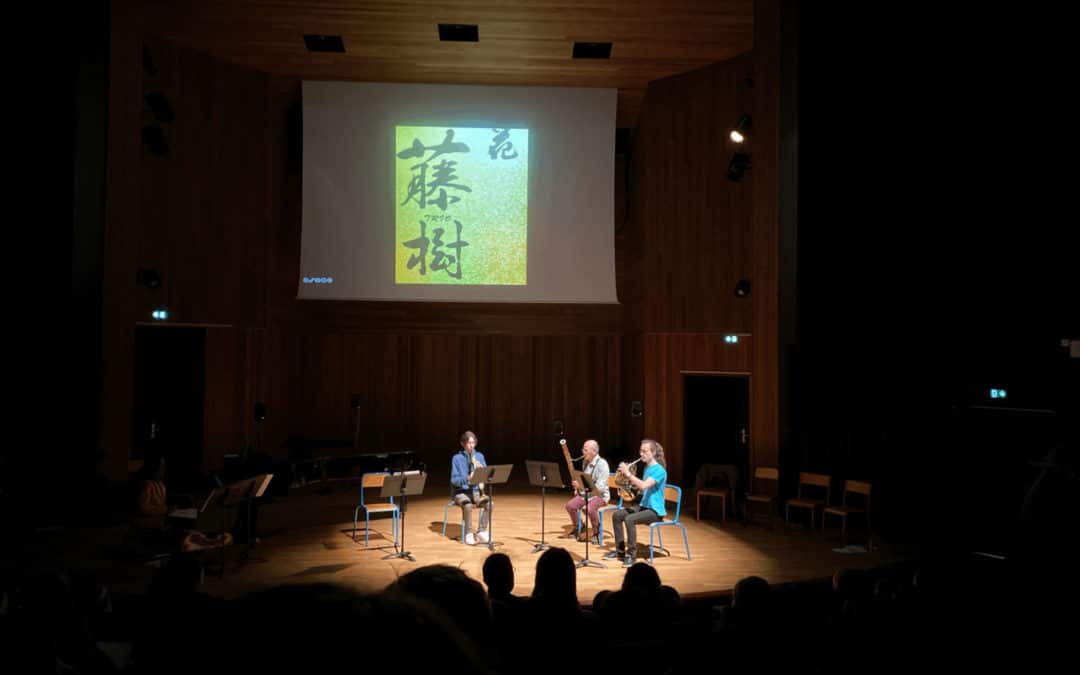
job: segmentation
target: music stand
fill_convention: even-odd
[[[221,567],[219,573],[219,578],[224,578],[226,563],[226,546],[228,539],[225,535],[228,531],[228,516],[230,508],[248,502],[258,486],[257,482],[261,477],[244,479],[216,489],[214,494],[220,494],[220,505],[222,514],[221,559]]]
[[[531,460],[526,460],[525,462],[530,484],[541,488],[541,538],[539,543],[534,546],[532,552],[536,553],[551,548],[544,540],[545,526],[545,492],[547,487],[560,488],[566,487],[561,479],[561,473],[557,462],[546,462]]]
[[[380,498],[389,498],[398,497],[400,501],[398,509],[398,513],[401,520],[400,527],[400,547],[395,543],[395,553],[385,555],[383,559],[401,558],[415,562],[409,551],[405,550],[405,530],[404,526],[405,512],[402,506],[406,496],[423,494],[427,473],[403,473],[391,474],[385,478],[380,494]]]
[[[250,549],[254,544],[257,537],[257,532],[255,532],[253,512],[254,506],[254,500],[263,496],[274,475],[271,473],[266,474],[261,474],[249,479],[252,483],[251,488],[248,492],[246,500],[245,527],[245,541],[244,558],[248,556]]]
[[[483,483],[487,486],[487,490],[489,494],[488,513],[489,523],[488,528],[489,538],[488,545],[489,551],[493,551],[496,544],[493,534],[493,508],[494,502],[492,485],[507,483],[513,464],[481,466],[474,471],[469,483],[474,486]]]
[[[602,493],[596,485],[592,478],[589,474],[582,472],[577,472],[576,479],[583,488],[588,494],[583,507],[585,511],[584,515],[586,540],[585,557],[577,563],[576,567],[579,568],[587,566],[606,568],[606,565],[600,562],[590,560],[589,555],[589,548],[591,537],[589,529],[591,521],[588,515],[588,508],[590,499],[595,496],[602,497]]]

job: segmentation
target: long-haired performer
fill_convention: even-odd
[[[624,567],[632,567],[637,550],[636,525],[656,522],[666,515],[664,499],[664,488],[667,479],[666,462],[662,446],[657,441],[650,439],[643,439],[639,450],[640,460],[645,466],[641,479],[632,474],[629,464],[621,463],[618,468],[620,479],[629,483],[634,488],[643,492],[639,503],[617,510],[613,515],[613,527],[617,549],[605,555],[606,560],[622,558]]]

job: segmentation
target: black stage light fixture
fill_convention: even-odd
[[[161,286],[161,279],[157,271],[153,269],[139,269],[136,273],[136,284],[151,289],[155,289]]]
[[[749,136],[752,125],[752,120],[751,116],[743,114],[734,127],[730,130],[729,136],[732,141],[739,144],[743,143]]]
[[[729,163],[727,176],[729,180],[736,182],[740,181],[743,177],[744,173],[751,168],[751,161],[750,156],[744,153],[736,152],[733,155]]]

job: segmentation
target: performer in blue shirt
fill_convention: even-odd
[[[451,466],[451,482],[454,502],[461,507],[464,521],[463,542],[469,545],[488,542],[489,500],[481,487],[469,485],[469,479],[475,468],[486,466],[484,455],[475,449],[478,442],[477,436],[471,431],[465,431],[460,438],[461,449],[453,456]],[[476,535],[473,535],[472,512],[475,505],[481,509]]]
[[[666,462],[662,446],[657,441],[650,439],[643,439],[639,448],[640,461],[646,466],[640,479],[631,473],[630,465],[622,462],[618,468],[619,478],[641,492],[641,497],[637,504],[630,505],[616,511],[613,515],[613,526],[616,544],[616,550],[604,555],[606,559],[623,559],[623,567],[631,567],[634,563],[637,546],[636,525],[656,522],[665,516],[664,488],[667,480]]]

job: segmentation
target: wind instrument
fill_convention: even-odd
[[[641,497],[641,492],[638,488],[634,487],[630,480],[618,472],[616,476],[616,485],[621,498],[624,504],[636,502]],[[624,463],[631,475],[636,476],[636,472],[635,465],[643,460],[640,458],[628,464]]]

